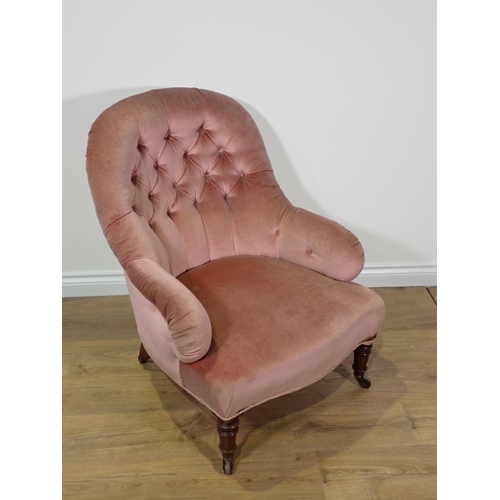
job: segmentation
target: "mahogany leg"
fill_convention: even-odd
[[[372,347],[372,344],[366,345],[362,344],[354,350],[354,364],[351,366],[354,370],[354,374],[359,384],[363,388],[369,388],[371,385],[371,381],[367,378],[364,375],[367,369],[367,364]]]
[[[219,436],[219,448],[222,454],[222,465],[224,474],[231,475],[234,467],[234,453],[236,449],[236,436],[238,431],[239,421],[238,417],[235,418],[229,421],[224,421],[217,417],[217,429]]]
[[[149,354],[147,352],[144,347],[142,343],[141,343],[139,352],[138,359],[141,364],[145,364],[150,358]]]

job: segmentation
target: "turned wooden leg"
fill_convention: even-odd
[[[367,378],[364,375],[367,369],[367,364],[372,347],[372,344],[366,345],[364,344],[357,347],[354,351],[354,364],[351,366],[354,370],[354,374],[359,384],[363,388],[369,388],[371,385],[371,381]]]
[[[139,352],[138,359],[141,364],[145,364],[150,358],[149,354],[147,352],[144,347],[142,343],[141,343]]]
[[[238,417],[235,418],[229,421],[224,421],[217,417],[217,429],[219,436],[220,443],[218,444],[222,454],[222,466],[225,475],[232,475],[234,464],[234,453],[236,449],[236,436],[238,431],[239,421]]]

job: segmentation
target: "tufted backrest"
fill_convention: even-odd
[[[110,245],[125,270],[130,261],[144,257],[153,259],[172,275],[177,276],[187,270],[218,258],[247,254],[277,257],[280,222],[291,206],[276,181],[260,133],[248,112],[233,99],[211,91],[195,89],[172,88],[151,91],[124,99],[104,111],[94,123],[90,132],[87,153],[87,171],[99,221]]]

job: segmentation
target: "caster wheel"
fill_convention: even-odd
[[[368,378],[362,377],[357,377],[357,380],[359,384],[361,387],[366,389],[370,387],[371,386],[371,382]]]
[[[229,459],[223,459],[223,464],[222,462],[223,470],[225,475],[231,475],[233,471],[233,460]]]

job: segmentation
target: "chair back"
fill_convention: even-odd
[[[262,138],[250,114],[236,100],[212,91],[186,88],[170,88],[150,91],[124,99],[104,111],[94,123],[89,134],[87,153],[87,173],[98,217],[109,244],[123,267],[130,259],[148,257],[157,261],[172,275],[177,276],[187,270],[218,258],[240,255],[261,255],[276,257],[276,238],[280,221],[290,204],[277,184]]]

